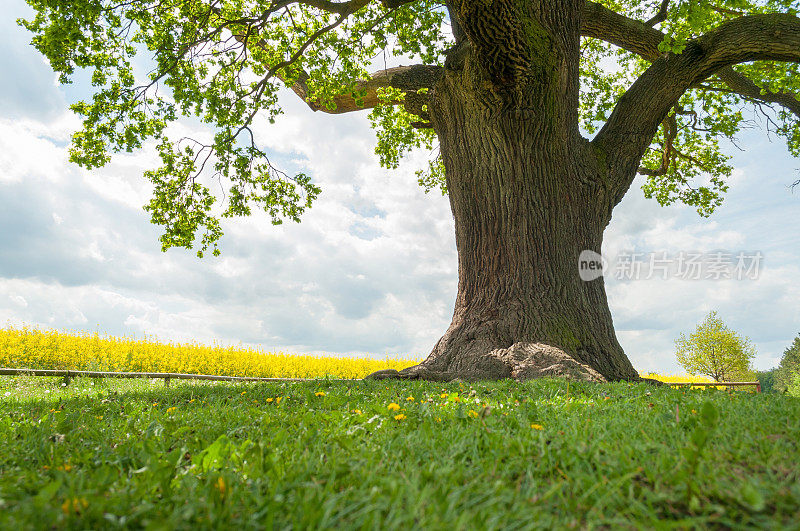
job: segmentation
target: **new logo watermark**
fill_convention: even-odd
[[[580,253],[578,262],[580,278],[584,281],[592,281],[604,275],[608,264],[602,255],[590,250],[585,250]]]
[[[674,253],[663,251],[650,252],[624,251],[611,258],[590,250],[584,250],[579,254],[578,267],[580,278],[584,281],[591,281],[603,276],[620,280],[640,280],[677,278],[683,280],[752,280],[757,279],[763,266],[764,257],[762,251],[740,251],[716,250],[707,252],[699,251],[681,251]]]

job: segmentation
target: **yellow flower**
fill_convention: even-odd
[[[326,393],[322,391],[320,391],[315,393],[315,396],[319,397],[323,397],[326,396]]]
[[[100,416],[96,416],[97,421],[98,420],[102,420],[103,418],[103,417],[101,414]]]
[[[194,397],[193,399],[192,399],[188,402],[191,403],[195,401]]]
[[[468,416],[473,418],[477,418],[478,417],[478,413],[477,412],[473,410],[469,410],[468,412]]]
[[[405,400],[409,401],[413,401],[415,400],[413,396],[410,396]]]
[[[65,471],[67,472],[71,471],[72,467],[70,464],[66,464],[56,467],[57,470]]]
[[[362,413],[363,412],[359,409],[355,409],[353,412],[358,415],[361,415]]]
[[[177,407],[171,407],[166,410],[167,415],[168,414],[171,413],[177,409]]]
[[[241,395],[245,395],[246,393],[246,391],[241,392]]]
[[[219,490],[222,495],[224,495],[226,490],[226,485],[225,481],[223,477],[219,477],[215,485],[215,487]]]
[[[390,403],[387,407],[388,409],[392,411],[396,411],[400,409],[400,406],[396,403]]]
[[[283,398],[284,397],[276,397],[276,404],[280,404],[280,403]]]
[[[397,421],[402,420],[408,417],[405,416],[407,415],[401,414],[399,414],[394,417]]]
[[[531,428],[535,430],[543,430],[543,426],[539,424],[531,424]]]
[[[84,509],[88,507],[88,501],[84,498],[67,498],[61,506],[62,511],[68,516],[71,512],[79,513],[82,507]]]
[[[273,398],[269,397],[271,398],[267,398],[266,401],[268,403],[269,403],[273,402]]]
[[[448,397],[448,394],[446,393],[442,393],[440,396],[440,398],[444,399]]]

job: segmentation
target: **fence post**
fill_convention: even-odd
[[[165,387],[169,387],[170,385],[170,379],[169,377],[165,377],[164,379]]]
[[[69,384],[71,380],[70,376],[69,371],[67,371],[64,377],[64,378],[63,382],[65,386]]]

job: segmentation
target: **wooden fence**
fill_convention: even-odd
[[[713,387],[722,386],[726,387],[749,386],[753,386],[756,388],[756,392],[761,393],[761,386],[759,381],[755,381],[753,382],[697,382],[693,383],[691,382],[669,383],[670,386],[691,386],[689,387],[698,386],[715,386]]]
[[[0,375],[21,375],[40,376],[63,377],[66,384],[72,379],[77,377],[98,378],[145,378],[164,379],[165,385],[169,385],[171,379],[224,381],[241,382],[298,382],[309,381],[309,379],[297,378],[277,378],[243,377],[198,374],[176,373],[119,372],[105,371],[54,370],[46,369],[24,369],[0,368]],[[348,380],[343,381],[358,381],[356,380]]]
[[[181,379],[244,382],[300,382],[313,380],[301,378],[276,378],[246,377],[177,373],[157,373],[65,370],[0,368],[0,375],[25,375],[40,376],[63,377],[64,383],[69,384],[70,380],[77,377],[100,378],[145,378],[164,379],[165,385],[169,385],[171,379]],[[686,386],[722,386],[726,387],[749,386],[755,386],[756,392],[761,393],[760,381],[753,382],[690,382],[668,383],[668,385],[677,387]],[[361,381],[358,379],[335,379],[339,381]]]

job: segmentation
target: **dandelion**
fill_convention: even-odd
[[[283,398],[283,397],[278,396],[280,397],[276,397],[276,404],[280,404],[280,403]]]
[[[354,411],[353,409],[353,413],[358,414],[356,415],[361,415],[362,413],[363,412],[359,409],[355,409]]]
[[[536,423],[532,424],[531,423],[531,428],[535,430],[543,430],[543,426],[539,424],[534,424]]]
[[[176,407],[171,407],[166,410],[167,415],[173,412],[178,408]]]
[[[103,416],[102,415],[94,417],[98,420],[102,420],[103,418]]]
[[[413,396],[410,396],[405,400],[409,401],[413,401],[415,400]]]
[[[319,397],[323,397],[326,396],[326,393],[322,391],[320,391],[315,393],[315,396]]]
[[[391,411],[398,411],[400,408],[399,404],[395,403],[391,403],[386,407]]]
[[[449,395],[446,393],[442,393],[440,396],[440,398],[444,399],[448,397]]]
[[[58,465],[60,466],[56,467],[57,470],[62,471],[68,472],[72,470],[72,465],[68,464]]]
[[[395,416],[394,415],[394,419],[399,421],[407,418],[406,415],[401,413]]]
[[[245,395],[246,393],[246,391],[241,392],[241,395]]]
[[[468,416],[472,418],[476,418],[478,417],[478,413],[477,412],[473,410],[469,410],[468,412]]]
[[[271,398],[267,398],[266,401],[268,403],[269,403],[273,402],[273,398],[269,397]]]
[[[61,506],[62,510],[66,516],[73,512],[76,513],[80,513],[81,509],[86,509],[88,506],[88,501],[84,498],[67,498]]]
[[[191,403],[195,402],[196,399],[193,398],[188,402]]]

